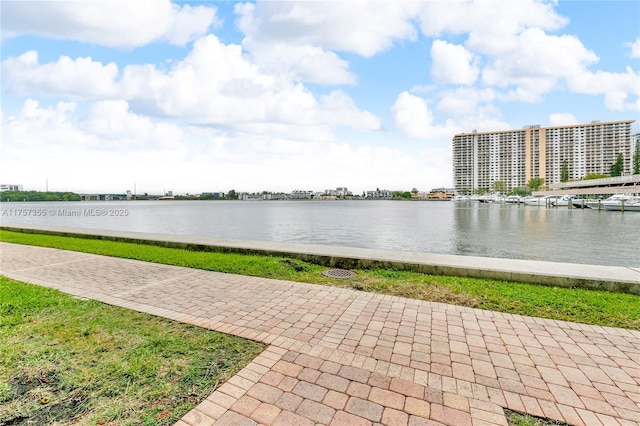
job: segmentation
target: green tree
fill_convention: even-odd
[[[501,193],[505,193],[507,189],[507,186],[505,182],[503,181],[494,181],[492,185],[492,191],[494,192]]]
[[[564,160],[562,163],[561,174],[561,182],[567,182],[569,179],[569,175],[568,164],[567,160]]]
[[[605,178],[609,177],[608,175],[602,174],[588,174],[583,178],[580,180],[589,180]]]
[[[487,191],[488,193],[488,188],[478,188],[474,190],[473,193],[477,195],[484,195]]]
[[[531,190],[532,191],[536,191],[540,190],[543,186],[545,181],[544,178],[532,178],[528,181],[527,185]]]
[[[632,164],[633,174],[640,174],[640,140],[637,140],[635,146],[635,150],[633,155]]]
[[[238,196],[235,190],[233,189],[232,189],[228,191],[226,198],[229,200],[237,200],[238,198]]]
[[[610,175],[613,177],[621,176],[623,172],[624,168],[624,159],[622,153],[619,153],[618,155],[615,163],[611,165],[610,170]]]
[[[78,194],[70,192],[52,192],[30,191],[5,191],[1,193],[0,198],[3,201],[11,202],[18,201],[80,201],[82,197]]]
[[[513,196],[514,195],[520,196],[522,197],[531,195],[531,190],[530,188],[525,186],[526,187],[517,187],[512,189]]]

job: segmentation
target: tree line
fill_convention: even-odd
[[[4,191],[0,193],[0,200],[4,202],[31,201],[81,201],[81,195],[71,192],[52,192],[30,191]]]

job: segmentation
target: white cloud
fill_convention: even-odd
[[[132,189],[135,181],[139,192],[160,193],[165,189],[177,192],[226,191],[233,188],[239,191],[290,191],[296,188],[319,190],[347,185],[353,190],[371,189],[372,185],[384,186],[394,189],[406,189],[411,186],[448,185],[447,175],[438,176],[436,181],[424,180],[431,172],[425,170],[419,158],[396,147],[376,146],[354,141],[338,141],[321,136],[304,141],[292,138],[282,132],[267,132],[264,128],[257,134],[242,132],[223,132],[214,128],[186,126],[154,121],[130,111],[126,101],[107,101],[91,104],[87,113],[77,111],[75,103],[59,103],[49,107],[39,105],[37,101],[27,100],[18,114],[2,121],[3,154],[0,158],[0,170],[3,175],[23,184],[25,188],[43,189],[45,179],[49,179],[50,189],[94,192]]]
[[[348,70],[349,63],[338,56],[334,51],[349,52],[368,57],[390,48],[395,42],[406,39],[415,40],[417,35],[412,21],[420,7],[419,3],[366,1],[330,2],[289,1],[285,2],[265,2],[237,4],[235,8],[239,27],[245,34],[242,44],[257,65],[271,73],[288,75],[295,80],[323,84],[354,84],[358,78]]]
[[[421,5],[417,2],[342,1],[320,2],[289,1],[285,2],[266,2],[237,4],[236,13],[240,16],[239,23],[240,28],[249,39],[263,43],[309,45],[321,47],[325,49],[351,52],[367,57],[374,55],[392,46],[396,40],[416,39],[416,32],[412,21]]]
[[[3,79],[9,83],[2,88],[19,94],[36,95],[88,100],[119,99],[127,100],[139,111],[158,116],[168,116],[194,123],[233,126],[243,126],[253,123],[277,123],[295,126],[350,126],[356,129],[377,130],[380,126],[379,119],[369,112],[358,109],[353,100],[343,92],[335,91],[323,96],[315,96],[304,85],[293,83],[288,75],[272,74],[252,63],[239,45],[225,45],[212,34],[196,41],[190,53],[182,60],[168,68],[151,65],[128,65],[119,73],[116,64],[103,65],[88,58],[72,59],[63,55],[57,62],[39,64],[37,52],[31,51],[16,58],[9,58],[2,63]]]
[[[591,51],[585,48],[577,37],[568,35],[552,36],[545,34],[542,30],[533,28],[523,31],[515,40],[515,44],[511,50],[489,60],[482,73],[484,83],[492,86],[503,87],[514,85],[521,89],[523,95],[522,100],[527,101],[531,99],[537,100],[538,95],[546,93],[553,89],[558,83],[560,79],[571,79],[575,76],[585,72],[587,66],[598,61],[598,57]]]
[[[533,0],[505,1],[496,2],[488,1],[449,0],[424,2],[420,17],[422,32],[428,36],[438,36],[444,34],[469,34],[466,48],[486,54],[497,54],[511,50],[514,36],[529,28],[539,28],[545,30],[557,30],[567,24],[567,19],[557,14],[554,9],[555,4],[551,2],[541,2]]]
[[[342,91],[333,91],[327,95],[321,97],[320,102],[320,114],[322,118],[319,122],[328,123],[332,125],[349,126],[359,130],[375,131],[380,129],[380,120],[373,114],[367,111],[360,111],[353,100]]]
[[[633,58],[640,58],[640,37],[638,37],[634,42],[625,44],[630,48],[630,57]]]
[[[491,104],[487,104],[480,106],[472,113],[456,118],[464,132],[467,132],[475,129],[479,131],[495,131],[513,129],[512,125],[503,119],[501,111]]]
[[[378,120],[368,112],[359,110],[347,95],[331,95],[319,100],[301,84],[294,84],[285,76],[266,73],[243,55],[241,46],[235,45],[224,45],[213,34],[197,41],[189,55],[168,71],[159,70],[152,66],[131,66],[124,70],[122,79],[123,93],[152,104],[162,114],[184,118],[193,123],[235,125],[245,125],[249,123],[278,123],[296,125],[349,125],[357,129],[365,128],[375,130],[379,127]],[[333,99],[328,108],[324,103]]]
[[[493,89],[489,88],[483,89],[478,89],[470,87],[463,87],[441,93],[441,99],[437,106],[437,110],[442,113],[453,116],[473,114],[477,109],[479,104],[485,104],[493,101],[498,97],[498,93]]]
[[[161,122],[155,123],[147,117],[130,112],[128,102],[121,100],[114,101],[102,101],[92,104],[87,115],[82,122],[80,128],[84,131],[95,136],[100,139],[100,147],[104,149],[116,149],[124,151],[140,149],[141,147],[154,148],[163,151],[171,150],[173,156],[178,159],[187,152],[181,142],[184,137],[183,131],[176,125]]]
[[[131,48],[165,40],[171,43],[181,45],[206,33],[211,25],[216,24],[216,8],[202,6],[192,7],[186,5],[181,7],[168,0],[138,0],[134,1],[116,0],[95,0],[91,1],[43,1],[36,3],[25,1],[7,1],[2,3],[2,34],[4,38],[28,34],[93,43],[112,47]]]
[[[357,77],[349,71],[349,64],[333,52],[326,51],[320,47],[309,45],[273,44],[263,44],[245,40],[243,47],[251,52],[251,59],[266,72],[270,74],[288,75],[291,80],[295,80],[312,83],[337,85],[356,84]]]
[[[118,94],[115,80],[118,74],[118,66],[114,63],[104,64],[92,60],[90,57],[72,59],[67,56],[61,56],[57,61],[44,64],[38,63],[38,53],[34,51],[29,51],[17,57],[9,58],[2,62],[1,68],[3,83],[3,90],[12,93],[26,93],[31,96],[38,95],[81,99],[105,97],[109,98]]]
[[[554,113],[549,116],[549,122],[551,126],[559,126],[579,124],[579,122],[573,114],[569,113]]]
[[[444,126],[433,124],[434,118],[432,113],[424,99],[406,92],[402,92],[398,96],[391,108],[391,112],[396,130],[410,138],[435,140],[446,138],[450,139],[452,135],[458,132],[458,128],[449,119]]]
[[[568,83],[569,87],[573,92],[594,95],[600,94],[605,95],[605,105],[610,109],[615,111],[632,110],[638,110],[638,98],[640,98],[640,72],[636,72],[628,66],[625,73],[618,73],[601,71],[593,72],[584,72],[573,77]],[[636,97],[636,101],[626,102],[630,94]]]
[[[432,63],[431,75],[437,83],[451,84],[470,85],[474,83],[478,77],[479,71],[478,64],[472,53],[467,50],[464,46],[451,44],[441,40],[435,40],[432,45],[431,51]]]

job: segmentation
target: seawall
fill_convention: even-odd
[[[9,225],[3,224],[0,229],[23,232],[97,239],[205,251],[291,257],[333,268],[355,269],[388,268],[420,272],[430,274],[480,278],[546,285],[604,290],[640,295],[640,268],[552,262],[425,253],[307,244],[227,239],[219,238],[148,233],[50,226],[22,225]]]

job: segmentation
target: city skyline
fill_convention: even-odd
[[[45,191],[45,183],[59,191],[106,192],[113,187],[155,193],[170,189],[175,193],[219,191],[258,192],[287,192],[295,188],[334,188],[345,185],[355,194],[375,188],[397,189],[452,187],[452,138],[459,133],[518,129],[530,124],[546,127],[604,121],[636,120],[631,131],[637,134],[640,109],[640,3],[623,1],[555,2],[526,0],[495,2],[473,1],[447,2],[181,2],[159,1],[113,2],[38,2],[2,1],[2,72],[0,181]]]
[[[531,179],[541,179],[545,186],[566,181],[577,181],[589,176],[607,175],[620,156],[620,166],[619,175],[632,174],[635,151],[635,140],[631,133],[633,120],[622,121],[608,122],[595,121],[585,124],[546,127],[534,126],[505,131],[474,132],[455,135],[453,145],[454,159],[453,163],[455,187],[457,191],[467,193],[484,188],[488,190],[497,182],[503,182],[507,190],[524,187]]]

